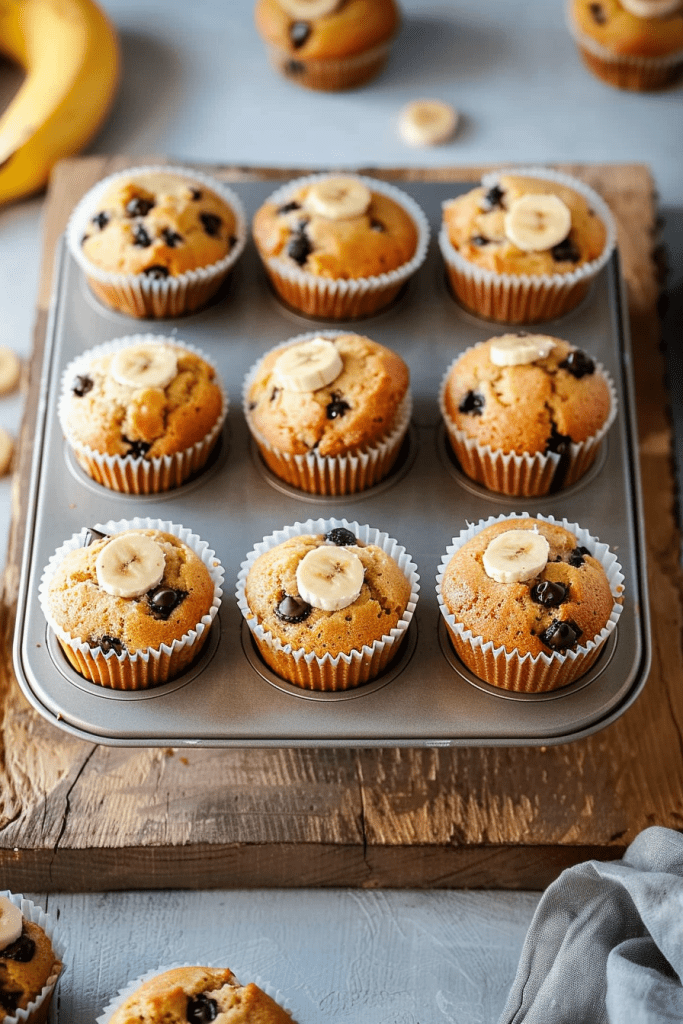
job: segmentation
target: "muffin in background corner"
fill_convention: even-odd
[[[4,889],[0,894],[0,1020],[14,1021],[19,1020],[24,1024],[45,1024],[53,992],[63,966],[64,945],[50,916],[33,902]]]

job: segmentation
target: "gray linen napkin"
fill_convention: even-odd
[[[499,1024],[682,1024],[683,1012],[683,835],[665,828],[651,827],[642,832],[630,845],[621,861],[605,863],[590,861],[568,869],[544,892],[525,939],[517,974]]]

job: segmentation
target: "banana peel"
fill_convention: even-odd
[[[113,100],[119,77],[120,59],[116,32],[100,8],[91,0],[0,0],[0,52],[24,68],[26,77],[0,118],[0,206],[44,188],[55,161],[79,152],[95,134],[106,116]]]

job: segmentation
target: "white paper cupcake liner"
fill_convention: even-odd
[[[166,972],[180,968],[200,966],[215,969],[225,969],[225,965],[221,963],[210,963],[199,965],[195,962],[178,962],[149,970],[135,979],[129,982],[114,996],[96,1019],[96,1024],[108,1024],[117,1009],[145,983],[153,978]],[[249,978],[249,972],[232,971],[236,981],[239,979],[240,986],[253,983],[277,1003],[292,1017],[293,1010],[284,994],[258,975]],[[291,1024],[297,1024],[293,1019]]]
[[[199,556],[208,570],[214,585],[214,593],[211,606],[194,628],[170,643],[133,652],[118,654],[113,650],[106,652],[100,647],[92,647],[80,637],[74,637],[56,622],[49,607],[49,587],[59,565],[69,552],[84,546],[88,530],[86,526],[62,545],[50,559],[44,571],[39,588],[39,598],[42,610],[50,628],[54,631],[67,658],[81,675],[95,683],[114,689],[133,690],[159,685],[179,675],[195,658],[202,648],[221,603],[224,569],[209,545],[187,528],[163,520],[137,517],[93,525],[95,530],[112,535],[128,530],[141,529],[153,529],[169,533],[180,539]]]
[[[505,168],[482,176],[482,185],[490,189],[505,175],[537,178],[556,182],[574,189],[588,200],[606,228],[605,246],[599,257],[566,274],[536,275],[497,273],[466,260],[451,243],[446,225],[442,224],[439,236],[439,244],[454,293],[465,306],[482,317],[506,323],[531,323],[555,318],[575,307],[586,294],[591,283],[610,258],[616,243],[616,228],[613,216],[605,201],[592,189],[582,181],[552,169],[540,167]]]
[[[298,55],[269,43],[265,43],[271,65],[288,80],[307,88],[324,91],[338,91],[353,88],[368,81],[381,71],[389,56],[392,38],[362,52],[351,56],[322,59],[307,58],[302,60]]]
[[[85,194],[74,209],[67,226],[66,235],[70,252],[84,273],[93,292],[108,306],[137,318],[153,317],[157,318],[176,317],[195,310],[206,304],[218,289],[240,256],[246,244],[247,222],[243,207],[237,195],[222,182],[199,171],[183,167],[153,165],[128,168],[102,179]],[[154,280],[142,274],[124,274],[105,271],[94,264],[84,254],[81,241],[91,218],[102,197],[116,179],[126,178],[142,173],[159,172],[187,178],[200,183],[215,193],[231,207],[236,219],[234,234],[236,241],[225,257],[213,264],[160,280]]]
[[[438,569],[436,580],[437,599],[455,649],[460,658],[478,677],[492,685],[518,692],[544,692],[565,686],[585,673],[599,656],[601,647],[614,630],[622,611],[623,584],[624,578],[617,558],[608,546],[574,523],[544,514],[514,513],[490,517],[463,529],[448,547]],[[575,534],[578,546],[585,546],[604,568],[615,601],[609,618],[600,632],[584,644],[562,653],[558,652],[520,655],[517,649],[509,651],[503,646],[496,647],[493,641],[486,641],[465,628],[446,607],[442,597],[441,585],[445,571],[453,555],[473,537],[491,524],[505,520],[535,518],[550,523],[555,523]]]
[[[409,196],[392,185],[377,179],[354,175],[371,190],[388,196],[405,209],[416,225],[418,236],[415,254],[410,260],[395,270],[375,276],[355,279],[333,279],[321,277],[289,264],[279,257],[262,258],[267,272],[275,289],[285,302],[309,315],[334,319],[351,319],[372,314],[392,301],[403,285],[417,270],[425,260],[429,243],[430,231],[426,216],[416,202]],[[299,188],[330,177],[328,172],[296,179],[279,188],[266,201],[280,206],[287,202]]]
[[[263,460],[279,478],[306,492],[324,495],[344,495],[353,494],[371,487],[388,475],[398,455],[409,425],[412,412],[412,397],[408,390],[396,413],[391,431],[377,443],[339,456],[322,456],[314,451],[303,454],[292,454],[274,446],[259,432],[253,422],[249,408],[249,393],[264,359],[270,352],[266,352],[250,368],[243,382],[243,410],[248,427],[259,448]],[[277,349],[298,344],[316,337],[338,337],[340,330],[323,330],[302,334],[276,346]]]
[[[7,1012],[3,1019],[3,1024],[42,1024],[46,1021],[51,997],[61,972],[66,951],[66,943],[62,927],[54,922],[53,918],[30,900],[25,898],[20,894],[14,894],[7,890],[0,890],[0,896],[6,897],[21,910],[23,918],[36,924],[43,930],[51,942],[55,957],[55,964],[45,984],[36,999],[32,1000],[25,1009],[18,1009],[13,1013]]]
[[[175,338],[149,334],[137,334],[112,340],[83,352],[68,364],[62,375],[58,412],[61,428],[78,462],[87,474],[97,482],[115,491],[131,494],[149,494],[163,492],[179,486],[205,465],[218,439],[228,412],[228,399],[213,360],[197,347]],[[73,436],[69,422],[69,390],[75,377],[87,373],[93,359],[138,344],[161,344],[186,350],[200,357],[216,371],[215,381],[222,393],[222,407],[220,415],[214,426],[204,438],[180,452],[148,459],[102,453],[80,442]]]
[[[238,605],[248,625],[255,643],[264,659],[277,674],[303,688],[315,690],[345,690],[369,681],[383,672],[397,652],[406,634],[414,613],[420,589],[417,567],[404,547],[384,532],[346,520],[320,518],[288,526],[266,537],[249,552],[239,571],[236,593]],[[245,592],[246,579],[254,562],[261,554],[294,536],[310,534],[325,534],[338,527],[349,529],[362,543],[378,546],[395,561],[411,584],[411,594],[405,612],[395,627],[369,645],[333,656],[328,652],[322,657],[282,642],[257,622],[246,601]]]
[[[602,374],[610,391],[611,405],[609,414],[601,429],[583,442],[571,442],[568,459],[560,487],[554,488],[556,474],[562,458],[558,453],[505,452],[480,443],[458,427],[448,414],[445,401],[446,386],[453,367],[468,352],[478,346],[471,346],[450,364],[441,382],[439,393],[439,405],[451,446],[464,473],[469,477],[493,491],[511,496],[529,497],[546,495],[553,489],[563,489],[577,482],[589,469],[597,456],[600,446],[617,415],[618,399],[614,382],[601,363],[595,362],[596,371]]]

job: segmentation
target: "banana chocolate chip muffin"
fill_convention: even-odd
[[[390,44],[399,27],[400,15],[396,0],[258,0],[255,10],[256,25],[267,46],[272,65],[290,80],[309,88],[328,91],[343,90],[364,84],[382,70],[389,54]]]
[[[138,335],[114,340],[82,354],[65,369],[59,408],[60,424],[79,464],[96,481],[112,489],[132,493],[155,493],[180,485],[206,463],[220,435],[228,404],[214,367],[199,350],[170,338]]]
[[[17,1020],[17,1010],[28,1012],[21,1019],[28,1024],[37,1024],[46,1020],[51,995],[62,967],[61,962],[47,932],[51,930],[48,917],[29,900],[13,895],[6,890],[0,893],[0,1021]]]
[[[266,539],[251,552],[242,566],[238,583],[238,602],[262,657],[278,675],[304,688],[320,690],[342,690],[364,683],[381,673],[396,655],[413,614],[418,592],[416,568],[402,547],[379,531],[338,520],[319,520],[297,525]]]
[[[486,175],[481,186],[444,204],[440,243],[453,292],[464,305],[487,318],[516,323],[549,319],[573,308],[585,294],[589,284],[610,254],[614,244],[613,221],[605,202],[588,186],[565,175],[539,168]]]
[[[317,175],[292,182],[280,189],[261,206],[254,217],[253,236],[266,270],[277,293],[291,306],[313,316],[344,319],[371,314],[391,302],[425,258],[429,232],[426,217],[410,197],[384,182],[352,175]]]
[[[277,476],[304,490],[317,493],[346,494],[371,487],[389,473],[397,457],[410,419],[409,369],[399,355],[384,346],[358,334],[328,331],[296,338],[268,352],[248,373],[244,388],[245,417],[265,462]]]
[[[614,554],[575,524],[558,523],[551,517],[531,518],[525,515],[487,520],[463,531],[449,549],[440,569],[438,597],[454,647],[461,660],[483,680],[502,688],[526,692],[546,691],[564,686],[585,673],[594,662],[621,611],[622,579]]]
[[[577,482],[595,461],[601,442],[614,419],[617,405],[615,390],[603,367],[584,351],[557,337],[521,332],[492,338],[472,347],[454,361],[441,384],[440,403],[451,446],[464,472],[490,489],[511,495],[542,495]]]
[[[256,984],[241,985],[230,970],[197,966],[186,966],[171,969],[146,981],[114,1011],[107,1024],[198,1024],[213,1021],[217,1024],[292,1024],[292,1017]]]

